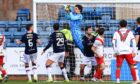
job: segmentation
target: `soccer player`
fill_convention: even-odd
[[[70,67],[68,68],[70,68],[68,73],[68,77],[71,78],[73,77],[75,73],[74,74],[75,70],[75,61],[74,48],[75,47],[72,36],[70,29],[69,23],[64,23],[63,27],[64,25],[64,29],[61,30],[61,31],[65,36],[67,41],[67,45],[69,54],[69,56],[65,57],[65,62],[64,60],[65,66],[66,68],[66,64],[69,62]]]
[[[3,62],[5,54],[5,36],[1,34],[0,35],[0,71],[1,71],[3,76],[5,77],[1,78],[2,80],[2,81],[6,82],[8,79],[7,73],[5,69],[3,67]]]
[[[138,69],[136,65],[139,61],[140,63],[140,38],[139,40],[140,36],[140,18],[139,16],[136,20],[137,27],[135,31],[135,34],[136,44],[138,48],[138,50],[137,54],[134,58],[134,59],[136,62],[135,66],[134,66],[136,70],[137,80],[139,80]]]
[[[65,9],[67,12],[66,18],[70,20],[70,28],[72,33],[73,39],[77,47],[78,45],[79,49],[83,52],[81,53],[84,53],[84,47],[82,43],[82,40],[81,27],[83,17],[81,13],[82,13],[82,11],[83,7],[80,5],[75,5],[74,12],[71,12],[70,7],[70,5],[68,5]]]
[[[106,31],[102,28],[101,27],[98,31],[98,36],[97,36],[95,41],[92,47],[92,51],[95,53],[95,57],[97,64],[98,68],[97,66],[96,73],[94,75],[94,79],[93,77],[92,81],[97,81],[104,82],[102,79],[102,74],[105,67],[104,56],[104,31]]]
[[[25,64],[25,67],[28,78],[28,82],[31,83],[29,82],[33,82],[33,81],[36,82],[38,81],[37,72],[37,63],[36,65],[37,59],[37,44],[41,44],[41,42],[38,36],[38,34],[34,33],[33,30],[33,25],[32,24],[28,24],[26,27],[27,31],[27,33],[22,36],[21,40],[16,40],[17,44],[19,44],[19,45],[23,43],[25,44],[25,51],[23,57],[24,55],[24,60],[23,60]],[[32,70],[31,70],[30,69],[29,64],[31,60],[32,66]],[[31,71],[34,73],[33,74],[33,79],[35,80],[32,81],[31,74]]]
[[[81,76],[80,80],[84,81],[85,80],[84,75],[84,70],[86,65],[89,64],[90,61],[94,70],[95,66],[96,66],[96,62],[93,51],[91,49],[96,37],[95,38],[92,34],[93,30],[92,32],[92,27],[91,26],[87,26],[85,30],[86,32],[86,34],[83,38],[84,52],[84,56],[81,61],[81,65],[79,66],[81,66],[80,70],[80,74]],[[92,72],[94,72],[93,70]]]
[[[56,22],[53,26],[54,31],[50,36],[49,43],[48,44],[43,50],[42,54],[49,48],[50,48],[52,44],[53,46],[53,55],[49,57],[47,61],[46,62],[46,66],[48,73],[48,78],[47,82],[53,82],[53,80],[51,70],[51,65],[54,63],[58,63],[62,71],[62,73],[64,76],[66,82],[69,82],[69,79],[68,79],[66,70],[64,66],[64,61],[65,53],[66,53],[68,49],[67,48],[67,44],[65,36],[62,32],[59,31],[59,24],[57,23]]]
[[[126,59],[127,62],[130,68],[131,73],[133,78],[133,83],[131,84],[137,84],[136,73],[134,66],[135,62],[134,62],[133,58],[136,54],[137,52],[136,43],[133,33],[129,30],[127,28],[127,22],[125,20],[121,20],[119,24],[120,28],[120,29],[115,32],[113,37],[112,44],[113,42],[114,53],[116,54],[114,54],[116,58],[116,63],[117,67],[116,72],[116,83],[120,83],[120,70],[124,59]],[[132,45],[133,45],[131,49],[130,44],[132,41]]]

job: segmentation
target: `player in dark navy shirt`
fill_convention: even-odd
[[[136,62],[134,67],[136,71],[137,80],[139,80],[139,74],[138,76],[139,73],[137,65],[138,62],[140,62],[140,18],[139,16],[136,20],[137,27],[135,31],[135,36],[136,42],[138,49],[137,54],[134,58],[135,63]]]
[[[45,52],[47,49],[51,47],[52,44],[53,46],[53,52],[56,53],[65,52],[63,51],[67,50],[67,44],[65,36],[62,32],[57,31],[53,32],[50,36],[49,43],[48,44],[43,51]]]
[[[25,45],[25,51],[23,57],[24,55],[24,60],[23,60],[25,63],[25,67],[28,77],[28,82],[32,82],[32,80],[30,72],[31,71],[29,67],[30,60],[32,63],[33,68],[32,68],[34,75],[34,80],[37,81],[38,80],[37,73],[37,68],[36,64],[37,58],[37,43],[41,44],[41,43],[40,39],[39,39],[37,34],[33,32],[33,25],[32,24],[28,24],[26,27],[27,31],[27,33],[22,36],[21,40],[16,40],[17,44],[21,44],[24,43]]]
[[[54,52],[52,56],[49,57],[46,63],[46,67],[48,72],[48,82],[52,82],[53,81],[51,71],[51,65],[54,63],[58,63],[61,69],[64,76],[66,82],[69,82],[69,79],[68,79],[66,70],[64,66],[64,61],[65,53],[67,50],[67,44],[65,36],[62,32],[59,31],[59,24],[57,23],[56,22],[53,26],[54,31],[50,36],[49,43],[48,44],[43,50],[42,54],[49,48],[50,48],[52,44],[53,48],[53,52]]]
[[[89,64],[90,61],[93,67],[96,66],[96,60],[95,60],[93,51],[91,49],[95,40],[96,37],[92,35],[92,31],[93,33],[91,26],[87,26],[85,30],[86,32],[85,36],[83,38],[84,52],[84,57],[82,57],[81,62],[81,67],[80,72],[81,78],[79,79],[84,80],[84,69],[87,64]]]

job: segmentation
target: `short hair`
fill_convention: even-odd
[[[140,24],[140,18],[139,16],[136,20],[137,23]]]
[[[77,7],[80,11],[81,13],[83,9],[82,5],[77,4],[77,5],[74,6]]]
[[[91,28],[91,27],[92,26],[86,26],[85,31],[89,31],[87,30]]]
[[[64,23],[63,25],[64,29],[70,29],[69,23]]]
[[[105,30],[104,28],[99,28],[97,32],[99,35],[103,35]]]
[[[55,30],[59,30],[59,23],[54,23],[53,28]]]
[[[121,27],[126,27],[127,25],[127,21],[123,19],[122,19],[119,24]]]
[[[27,24],[26,26],[26,30],[29,31],[30,29],[33,25],[34,24]]]

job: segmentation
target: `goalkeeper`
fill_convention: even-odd
[[[82,36],[80,30],[81,32],[81,26],[83,17],[81,13],[83,8],[81,5],[75,5],[74,10],[74,12],[71,12],[71,8],[70,5],[69,5],[65,7],[65,11],[67,12],[66,17],[69,21],[70,19],[70,27],[72,35],[74,42],[76,45],[76,47],[77,45],[79,49],[83,52],[84,46],[83,48],[82,40]]]

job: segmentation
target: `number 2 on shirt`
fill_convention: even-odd
[[[55,39],[57,40],[57,46],[63,46],[64,44],[64,38],[59,38]]]

